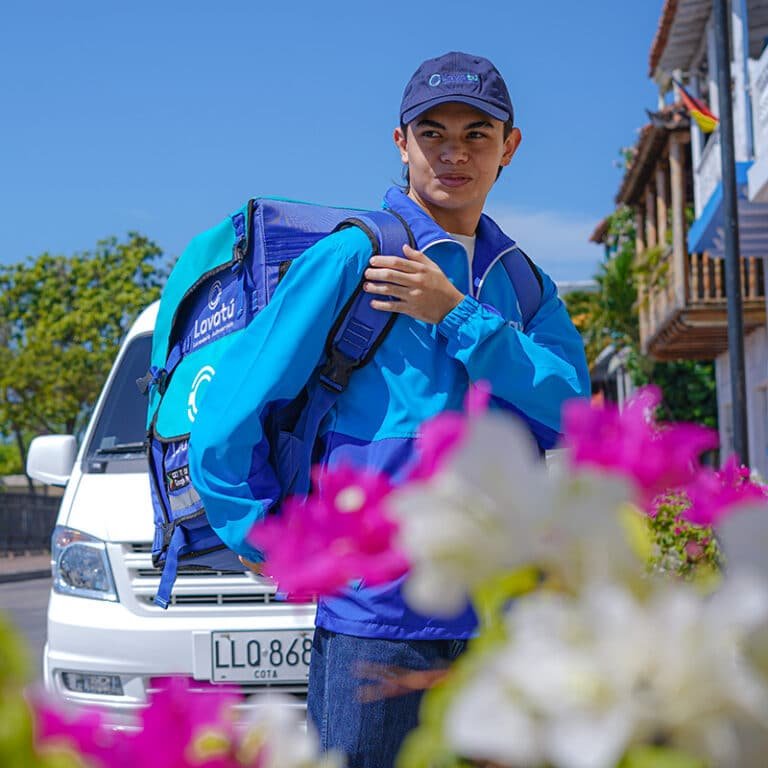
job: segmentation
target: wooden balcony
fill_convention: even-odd
[[[727,314],[724,261],[707,253],[688,254],[685,260],[686,272],[684,276],[675,275],[671,247],[664,252],[654,271],[639,289],[639,309],[641,345],[644,353],[661,360],[684,359],[710,360],[727,350]],[[766,302],[763,258],[758,257],[742,257],[741,262],[741,274],[744,329],[745,334],[766,323]]]

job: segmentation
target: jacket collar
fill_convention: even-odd
[[[412,200],[398,187],[392,187],[385,193],[384,208],[392,210],[404,218],[411,228],[418,248],[422,249],[431,243],[438,240],[452,240],[451,236],[447,233],[418,205]]]
[[[418,246],[422,248],[437,240],[454,239],[444,229],[398,187],[393,186],[385,193],[384,208],[393,210],[404,218],[411,227]],[[508,237],[488,215],[482,213],[476,232],[478,244],[483,243],[484,249],[494,254],[515,246],[515,241]]]
[[[398,187],[391,187],[385,195],[384,207],[393,210],[404,218],[412,229],[418,248],[422,249],[437,240],[454,240],[444,229]],[[473,264],[474,282],[479,280],[497,256],[515,246],[515,241],[508,237],[488,215],[482,214],[476,232],[477,237]]]

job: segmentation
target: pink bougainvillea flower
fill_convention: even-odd
[[[455,411],[444,411],[423,424],[418,449],[418,460],[409,476],[410,480],[414,481],[425,480],[433,476],[445,463],[447,459],[458,448],[465,436],[466,420],[463,414]]]
[[[118,768],[128,767],[124,746],[119,743],[116,732],[106,728],[103,714],[96,710],[83,708],[76,710],[69,710],[58,707],[41,695],[33,695],[30,702],[35,716],[35,741],[38,747],[44,750],[48,748],[70,750],[88,759],[98,766],[114,766]]]
[[[156,691],[150,696],[149,706],[141,712],[141,729],[132,736],[133,768],[183,768],[187,766],[206,768],[233,768],[237,767],[233,706],[242,701],[242,696],[229,688],[196,682],[194,691],[186,677],[157,678],[151,682]]]
[[[733,454],[719,472],[705,467],[683,488],[690,502],[690,507],[683,512],[683,516],[692,523],[704,526],[716,526],[726,516],[743,504],[768,504],[767,487],[751,482],[749,469],[739,464],[738,459]]]
[[[408,560],[396,542],[399,525],[386,511],[384,503],[392,488],[389,479],[380,473],[340,465],[331,469],[314,467],[312,486],[318,490],[306,499],[289,499],[282,505],[281,514],[255,525],[248,540],[266,554],[265,573],[275,578],[288,599],[302,600],[315,595],[335,594],[352,582],[359,580],[370,586],[387,582],[406,573],[409,567]],[[485,411],[490,395],[490,386],[483,382],[470,386],[465,402],[466,414],[450,411],[441,413],[423,425],[417,458],[408,480],[424,480],[436,473],[465,437],[468,417]]]
[[[151,682],[158,690],[151,696],[147,707],[140,713],[137,732],[123,732],[110,729],[99,711],[83,710],[63,711],[52,706],[41,698],[33,701],[36,718],[36,741],[41,748],[64,746],[87,758],[93,765],[107,768],[242,768],[236,758],[238,746],[234,730],[233,705],[241,701],[242,697],[225,688],[211,685],[205,692],[193,691],[188,680],[181,678],[160,678]]]
[[[661,425],[654,422],[653,413],[661,400],[660,389],[651,386],[643,388],[629,400],[621,412],[614,403],[606,403],[599,407],[581,399],[567,402],[563,410],[564,444],[572,467],[589,466],[626,477],[635,485],[639,502],[645,509],[651,510],[653,500],[658,494],[686,485],[693,480],[701,468],[699,457],[705,451],[716,447],[718,443],[717,432],[708,428],[688,423]]]
[[[249,534],[249,542],[266,553],[265,573],[277,579],[280,590],[288,594],[289,599],[305,599],[309,596],[335,594],[356,579],[370,585],[381,584],[403,575],[408,569],[407,560],[395,543],[398,524],[386,514],[382,501],[392,490],[388,479],[381,474],[344,465],[333,468],[314,468],[313,473],[313,487],[319,489],[305,500],[289,499],[283,504],[281,514],[256,525]]]
[[[465,412],[443,411],[422,425],[418,449],[418,460],[409,476],[409,480],[414,481],[425,480],[433,476],[456,450],[465,438],[468,424],[468,419],[484,412],[487,408],[491,393],[490,385],[483,381],[470,385],[464,402]]]

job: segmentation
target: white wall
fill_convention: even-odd
[[[768,334],[764,326],[747,336],[744,341],[745,353],[748,438],[750,466],[758,471],[763,478],[768,478]],[[728,354],[724,353],[715,360],[717,391],[719,431],[723,460],[733,450],[732,433],[730,368]]]

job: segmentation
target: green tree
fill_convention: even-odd
[[[0,267],[0,435],[14,440],[23,466],[30,437],[38,434],[59,432],[77,434],[82,431],[121,341],[138,313],[158,296],[166,273],[160,265],[161,250],[141,234],[130,233],[124,243],[112,238],[99,242],[94,250],[67,257],[46,253],[22,263]]]
[[[575,323],[584,338],[588,364],[592,365],[602,350],[611,343],[618,348],[626,346],[639,347],[639,329],[636,305],[637,301],[637,284],[634,271],[634,232],[631,209],[622,206],[609,217],[606,238],[612,256],[600,264],[594,278],[598,286],[597,292],[576,291],[565,295],[564,300]]]
[[[22,471],[21,463],[16,445],[12,444],[6,444],[0,443],[0,477],[13,474],[20,474]]]
[[[649,271],[647,263],[636,259],[634,217],[631,207],[621,206],[609,216],[606,237],[611,257],[601,264],[595,277],[599,287],[596,293],[574,292],[565,296],[565,302],[584,338],[588,362],[591,366],[601,351],[609,344],[630,349],[629,366],[632,379],[637,386],[653,383],[660,387],[664,397],[659,418],[670,421],[692,421],[713,427],[717,427],[717,408],[714,366],[712,362],[691,360],[657,361],[641,354],[637,303],[638,299],[638,279]]]

